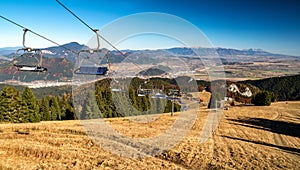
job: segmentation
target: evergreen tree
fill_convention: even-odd
[[[168,113],[172,111],[172,101],[170,100],[168,100],[164,111],[166,113]]]
[[[96,119],[101,117],[100,111],[99,110],[96,98],[94,91],[89,91],[87,97],[83,106],[81,119]]]
[[[11,121],[9,117],[9,114],[8,114],[10,102],[8,101],[6,92],[4,90],[4,88],[1,92],[0,90],[0,120],[1,122],[8,121],[6,122]]]
[[[151,102],[150,106],[151,105],[150,109],[151,107],[150,112],[150,114],[156,114],[157,112],[157,107],[158,107],[157,103],[157,99],[155,98],[150,98],[150,104]]]
[[[128,113],[126,114],[130,116],[135,115],[139,114],[138,113],[139,108],[138,104],[137,100],[138,102],[137,98],[139,98],[137,95],[137,91],[135,89],[131,88],[130,88],[129,92],[129,96],[131,103],[132,109],[130,113]]]
[[[61,113],[59,105],[56,97],[52,97],[51,102],[51,109],[50,107],[51,113],[51,120],[61,120]]]
[[[255,95],[254,95],[252,99],[252,103],[256,105],[257,106],[270,106],[273,98],[274,98],[274,94],[271,93],[267,91],[263,91],[259,92]]]
[[[41,119],[44,121],[49,121],[51,120],[51,116],[50,111],[49,102],[48,98],[43,98],[41,104],[40,109]]]
[[[39,122],[40,120],[39,108],[37,104],[36,98],[33,93],[29,87],[26,87],[23,93],[22,98],[23,102],[27,105],[28,109],[29,118],[29,122]]]
[[[68,108],[69,110],[69,105],[68,101],[67,96],[65,93],[62,98],[61,102],[59,102],[61,110],[61,118],[62,120],[66,120],[66,113]]]
[[[114,117],[113,116],[113,110],[114,112],[113,104],[114,106],[112,99],[111,92],[107,87],[105,90],[104,88],[103,98],[104,96],[105,105],[104,107],[106,112],[105,116],[108,118]]]
[[[99,109],[100,111],[100,117],[104,117],[105,111],[104,105],[105,105],[102,97],[102,93],[100,92],[99,92],[96,97],[96,101]]]
[[[57,113],[55,107],[52,105],[50,108],[51,116],[51,120],[55,121],[56,119],[57,121]]]
[[[7,122],[18,123],[28,122],[29,121],[28,108],[25,102],[22,101],[22,97],[19,91],[17,90],[13,87],[4,87],[0,93],[0,117],[1,121]]]
[[[57,97],[53,100],[55,100],[54,105],[55,109],[56,107],[57,116],[57,120],[62,120],[61,116],[62,118],[62,114],[61,109],[59,102],[60,104],[60,99],[61,98]]]
[[[276,98],[275,99],[280,101],[293,100],[299,100],[300,98],[300,74],[298,75],[288,76],[280,77],[276,77],[258,80],[250,80],[242,82],[245,83],[253,85],[257,87],[262,90],[264,90],[275,93],[276,94]]]
[[[65,116],[65,120],[73,120],[77,119],[74,112],[72,108],[67,108],[65,112],[66,118]]]

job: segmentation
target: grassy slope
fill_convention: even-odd
[[[17,169],[35,169],[39,168],[48,169],[68,169],[66,167],[80,169],[90,169],[94,168],[99,169],[109,168],[114,169],[173,169],[177,168],[190,169],[216,168],[251,169],[299,169],[300,151],[299,125],[300,115],[300,102],[290,102],[287,104],[283,102],[274,103],[269,107],[243,106],[244,107],[235,106],[224,112],[218,128],[212,137],[205,144],[199,144],[198,139],[208,113],[208,109],[201,108],[198,114],[198,118],[192,129],[186,138],[172,149],[165,154],[152,157],[137,159],[123,157],[109,153],[97,146],[85,133],[82,126],[79,121],[53,122],[43,122],[35,124],[0,124],[0,169],[10,168]],[[111,119],[106,119],[110,124],[121,133],[131,137],[145,137],[159,134],[168,128],[175,120],[177,115],[173,117],[166,114],[161,116],[155,121],[150,123],[144,124],[129,121],[125,121],[121,118]],[[19,134],[23,132],[29,132],[29,134]]]

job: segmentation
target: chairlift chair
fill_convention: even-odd
[[[148,95],[149,95],[151,90],[149,89],[138,89],[138,96],[141,97]]]
[[[100,44],[98,30],[95,29],[94,31],[96,34],[97,41],[98,45],[96,49],[84,50],[79,51],[78,54],[78,67],[74,71],[75,74],[94,75],[100,75],[102,76],[107,75],[107,74],[109,70],[109,66],[110,64],[108,56],[108,52],[106,53],[107,63],[108,66],[92,65],[87,66],[83,66],[81,62],[80,64],[80,54],[83,53],[87,53],[90,55],[94,54],[95,53],[100,53],[103,51],[98,48],[100,48]],[[88,56],[87,59],[89,58]]]
[[[47,68],[43,67],[42,64],[42,57],[43,59],[42,50],[40,49],[33,49],[25,46],[25,39],[26,33],[28,30],[29,29],[24,29],[23,38],[23,48],[17,50],[13,58],[13,63],[14,67],[16,67],[18,71],[38,72],[46,72],[47,70]],[[18,64],[18,63],[17,59],[23,57],[31,57],[35,59],[36,63],[37,64],[23,64],[25,63]],[[24,51],[23,52],[20,56],[20,51]]]
[[[139,85],[139,89],[137,91],[139,97],[142,97],[150,94],[151,93],[151,89],[147,89],[141,88],[141,85]]]
[[[114,78],[112,79],[115,84],[114,85],[110,87],[112,92],[125,92],[125,90],[123,90],[122,85],[121,87],[120,81],[116,80],[116,78]]]
[[[14,56],[14,64],[13,64],[17,69],[19,71],[39,72],[46,72],[48,68],[42,67],[42,53],[40,49],[22,48],[23,49],[18,49]],[[23,64],[17,64],[17,63],[16,59],[22,57],[33,57],[36,61],[37,63],[35,65]],[[25,51],[24,52],[23,54],[19,56],[19,52],[21,51]],[[38,55],[38,59],[37,57]]]
[[[81,66],[73,72],[76,74],[80,74],[91,75],[105,75],[107,74],[108,68],[106,67],[85,66]]]

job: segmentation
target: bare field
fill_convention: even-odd
[[[235,81],[254,80],[267,78],[274,77],[278,77],[292,75],[296,75],[300,73],[299,67],[300,63],[298,58],[290,59],[285,58],[283,59],[276,58],[268,59],[263,59],[259,57],[255,58],[244,56],[239,58],[229,58],[225,59],[230,63],[225,63],[218,67],[214,68],[220,70],[225,70],[225,76],[227,80]],[[193,60],[193,64],[197,65],[197,68],[195,69],[196,73],[194,76],[198,79],[209,81],[212,77],[207,74],[207,69],[203,68],[201,64],[198,60]],[[217,77],[220,79],[221,77]]]
[[[87,136],[80,121],[50,122],[44,122],[32,124],[0,124],[0,169],[300,169],[300,102],[277,102],[268,107],[244,106],[236,106],[224,111],[219,125],[212,137],[207,140],[204,144],[199,144],[199,137],[208,114],[212,114],[204,107],[197,112],[198,118],[186,137],[178,144],[170,150],[153,157],[139,158],[133,158],[123,157],[108,152],[103,149]],[[172,117],[168,114],[161,115],[154,121],[147,123],[142,123],[134,122],[127,118],[105,119],[109,124],[120,133],[130,137],[136,138],[154,136],[158,135],[168,129],[181,113],[177,113]]]

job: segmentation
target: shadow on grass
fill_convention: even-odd
[[[273,120],[261,118],[255,118],[243,117],[245,118],[235,119],[226,119],[228,120],[236,123],[232,123],[235,124],[247,127],[265,130],[275,133],[280,134],[296,137],[300,138],[300,125],[299,123],[287,122],[279,120]]]
[[[231,139],[236,140],[252,143],[256,144],[263,145],[276,148],[284,150],[290,153],[296,154],[300,156],[300,149],[296,148],[289,147],[276,145],[260,141],[249,140],[245,139],[239,138],[228,136],[221,136],[223,137]]]

